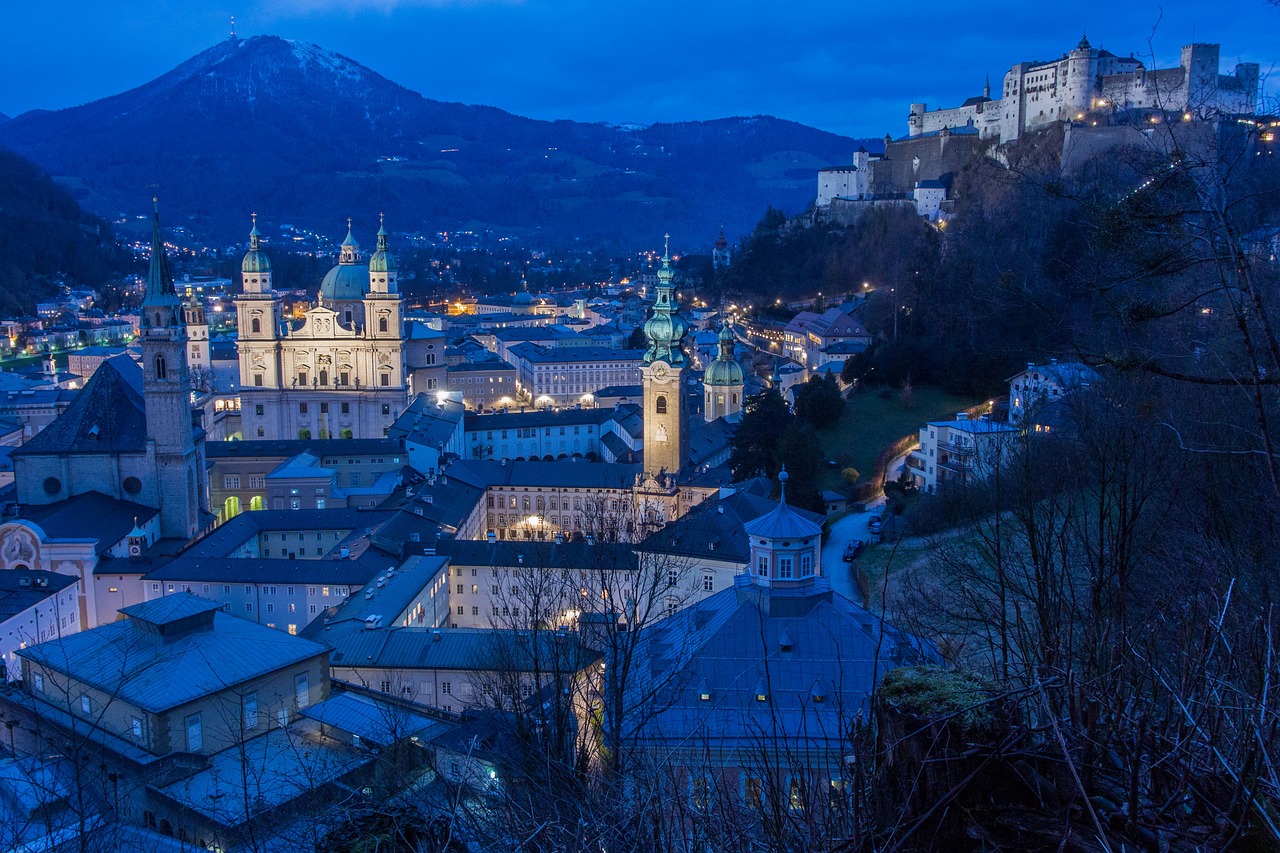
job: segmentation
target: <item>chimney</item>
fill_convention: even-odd
[[[956,421],[968,421],[968,412],[958,412],[955,417]]]
[[[432,641],[437,642],[441,640],[442,634],[441,630],[438,628],[433,628],[431,632]]]
[[[350,556],[350,549],[347,545],[340,548],[340,559],[348,559]]]

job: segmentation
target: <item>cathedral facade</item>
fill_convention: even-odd
[[[376,251],[365,261],[350,229],[340,249],[338,264],[325,275],[319,291],[319,304],[305,313],[300,324],[291,326],[282,316],[280,297],[271,286],[271,267],[255,224],[242,265],[243,295],[237,299],[242,426],[244,439],[381,438],[407,404],[410,391],[410,372],[406,358],[405,326],[394,260],[388,251],[385,227],[378,230]]]

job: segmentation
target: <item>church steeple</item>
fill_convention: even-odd
[[[674,274],[670,265],[669,238],[667,234],[652,315],[644,325],[649,346],[642,360],[641,370],[644,393],[644,463],[646,471],[655,475],[663,471],[673,475],[680,470],[686,455],[687,438],[684,421],[683,355],[680,344],[686,329],[685,323],[676,315],[672,294]]]
[[[658,284],[652,315],[644,326],[649,346],[643,360],[646,365],[657,361],[663,361],[672,366],[683,365],[684,357],[679,345],[686,330],[686,324],[674,312],[673,287],[674,273],[670,266],[669,233],[665,238],[662,265],[657,274]]]
[[[158,199],[153,198],[153,222],[151,252],[147,284],[141,312],[141,325],[144,330],[177,327],[182,323],[181,303],[176,294],[173,277],[167,258],[158,211]]]
[[[152,253],[146,295],[142,303],[141,344],[143,360],[143,385],[147,438],[156,462],[156,485],[159,496],[161,537],[190,538],[200,527],[200,510],[205,503],[202,442],[197,446],[191,403],[192,388],[187,351],[189,341],[181,303],[176,294],[163,243],[157,205],[153,221]]]

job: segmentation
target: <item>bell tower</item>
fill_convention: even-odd
[[[199,530],[204,488],[203,442],[197,445],[191,401],[192,391],[187,355],[188,338],[183,306],[175,291],[162,236],[157,203],[154,214],[150,267],[145,296],[140,309],[140,325],[148,451],[154,455],[162,537],[190,538]]]
[[[242,432],[245,438],[275,437],[278,417],[280,374],[279,341],[282,318],[280,296],[272,290],[272,271],[269,257],[262,249],[262,242],[254,213],[248,251],[242,261],[242,294],[236,298],[241,399]]]
[[[687,439],[683,414],[683,380],[685,359],[680,345],[686,329],[685,323],[676,315],[672,291],[674,274],[670,266],[669,239],[667,234],[652,315],[644,326],[649,346],[642,362],[644,441],[643,457],[645,470],[654,476],[663,471],[671,475],[677,474],[683,464]]]

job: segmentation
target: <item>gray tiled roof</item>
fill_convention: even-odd
[[[0,572],[0,622],[4,621],[76,582],[77,578],[72,576],[49,571],[14,569]]]
[[[225,558],[246,541],[264,531],[290,531],[361,530],[377,526],[391,517],[391,511],[347,507],[318,510],[263,510],[243,512],[215,529],[184,551],[183,557]]]
[[[935,659],[928,645],[880,621],[852,601],[832,592],[825,578],[786,592],[753,586],[748,575],[740,575],[734,587],[706,598],[645,629],[637,649],[631,691],[657,691],[666,705],[636,733],[641,741],[675,739],[720,748],[747,746],[776,723],[785,737],[803,738],[818,749],[843,749],[846,723],[859,710],[866,711],[872,687],[886,671],[897,666]],[[757,690],[763,691],[768,701],[757,700]],[[815,703],[814,693],[824,696]]]
[[[117,356],[103,362],[83,389],[79,391],[63,413],[15,452],[14,456],[50,454],[142,452],[146,449],[147,431],[142,386],[142,371],[132,360],[124,356]]]
[[[158,514],[159,510],[129,501],[116,499],[97,492],[86,492],[63,501],[44,505],[24,505],[20,517],[34,523],[51,539],[87,539],[96,541],[96,553],[100,555],[126,538],[136,523],[148,521]]]
[[[368,629],[356,627],[342,632],[335,631],[321,638],[333,646],[331,661],[335,668],[389,668],[398,670],[427,669],[468,671],[523,670],[537,669],[541,672],[575,672],[598,657],[598,653],[582,646],[578,638],[571,633],[559,639],[551,630],[537,631],[537,647],[530,643],[531,633],[505,630],[450,628],[437,629],[402,627]]]
[[[558,544],[553,542],[517,541],[448,540],[440,542],[436,549],[436,555],[449,558],[451,565],[469,567],[520,567],[556,569],[585,568],[634,569],[638,565],[633,546],[621,543],[588,543],[571,541]]]
[[[612,408],[590,408],[584,409],[544,410],[487,414],[467,413],[464,420],[464,427],[467,432],[483,430],[554,427],[558,426],[597,425],[612,419],[615,414]]]
[[[367,552],[354,559],[331,559],[211,558],[180,556],[144,576],[147,581],[159,581],[237,583],[260,583],[362,586],[394,562],[390,557]]]
[[[240,457],[279,457],[286,460],[303,452],[309,452],[320,457],[349,455],[362,456],[383,454],[395,456],[404,452],[398,442],[387,439],[319,439],[315,440],[255,440],[206,442],[206,458],[211,460]]]
[[[641,472],[643,466],[635,464],[595,463],[584,461],[525,461],[505,462],[490,460],[459,460],[450,464],[445,473],[481,487],[506,486],[556,488],[593,488],[630,489],[634,484],[636,474]]]
[[[773,512],[778,507],[778,503],[758,494],[744,490],[724,498],[713,497],[699,505],[684,516],[651,535],[643,544],[643,549],[667,553],[678,553],[691,557],[747,564],[750,557],[748,539],[744,529],[747,523]],[[792,510],[800,516],[816,524],[822,520],[822,516],[802,510]]]
[[[212,629],[188,632],[162,639],[140,621],[129,618],[21,650],[17,654],[153,713],[163,712],[324,653],[326,647],[219,611],[212,614]],[[167,598],[197,597],[181,593]],[[175,607],[179,604],[170,600],[167,606]]]

